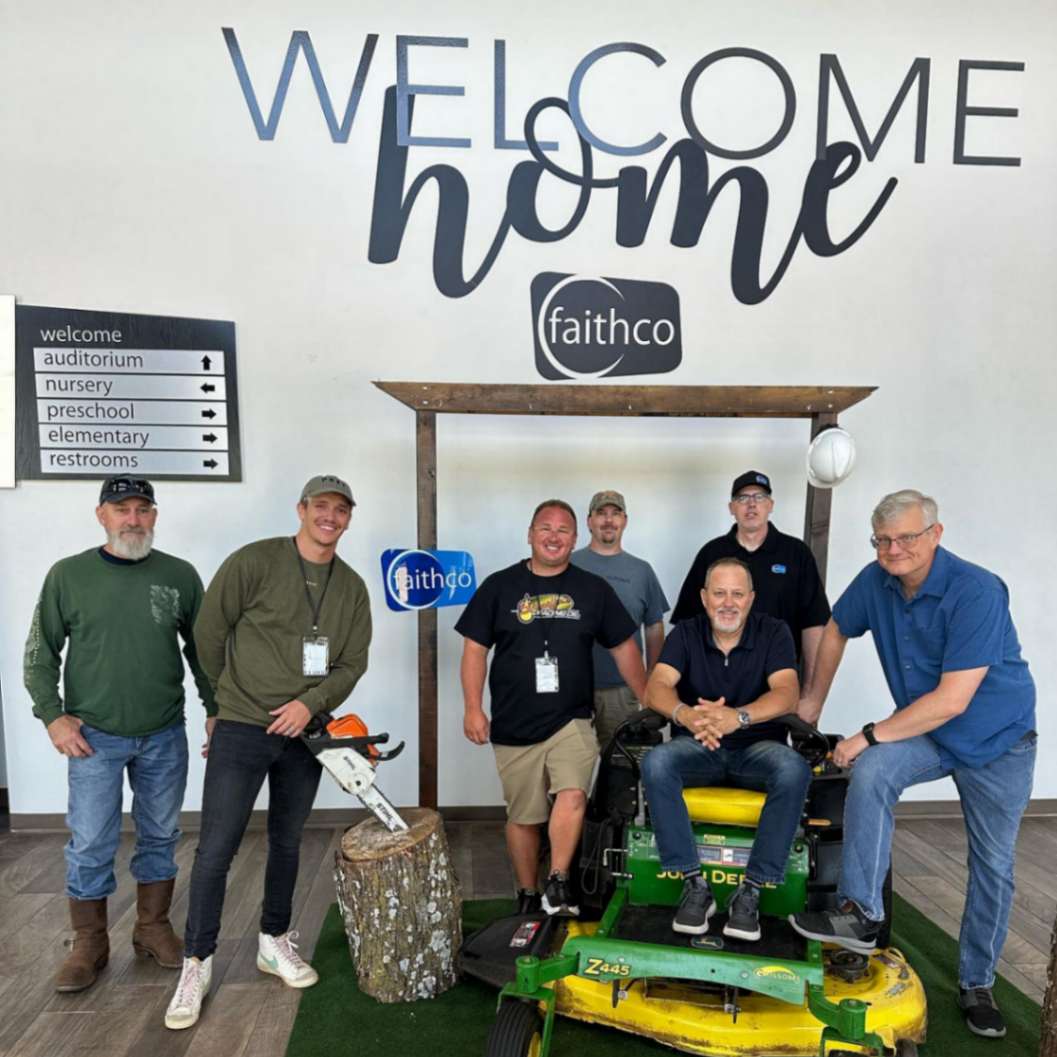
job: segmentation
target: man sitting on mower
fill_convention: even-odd
[[[739,558],[722,558],[709,566],[701,594],[706,612],[677,625],[669,635],[647,685],[646,705],[672,721],[673,739],[651,750],[643,759],[642,774],[662,867],[684,877],[684,890],[672,927],[677,933],[704,935],[717,904],[700,867],[683,788],[725,784],[767,792],[745,877],[730,900],[725,935],[751,941],[760,939],[759,905],[760,887],[781,883],[812,775],[808,763],[785,743],[785,728],[774,720],[797,709],[799,689],[794,644],[786,623],[752,610],[754,596],[751,572]]]

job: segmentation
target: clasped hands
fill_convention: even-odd
[[[726,706],[724,696],[714,701],[698,697],[696,705],[688,705],[684,702],[676,721],[690,732],[692,736],[706,747],[713,750],[719,747],[723,736],[737,730],[739,725],[735,710]]]

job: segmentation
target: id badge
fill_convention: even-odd
[[[559,689],[559,682],[558,661],[545,652],[544,656],[535,658],[536,682],[536,693],[557,693]]]
[[[303,638],[302,654],[303,658],[303,676],[326,676],[329,671],[329,647],[328,638],[324,636]]]

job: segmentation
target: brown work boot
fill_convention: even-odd
[[[175,969],[183,968],[183,942],[174,932],[168,917],[175,882],[175,878],[147,884],[139,883],[137,893],[137,922],[133,930],[132,943],[137,954],[152,957],[160,967]]]
[[[56,974],[55,989],[60,992],[78,992],[86,989],[94,983],[100,970],[107,965],[109,954],[109,944],[107,930],[107,899],[79,900],[69,898],[70,919],[74,934],[69,953]]]

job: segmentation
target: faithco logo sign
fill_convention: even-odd
[[[531,285],[536,367],[543,377],[553,380],[582,379],[664,373],[674,370],[682,360],[678,293],[664,283],[548,272],[537,275]]]

